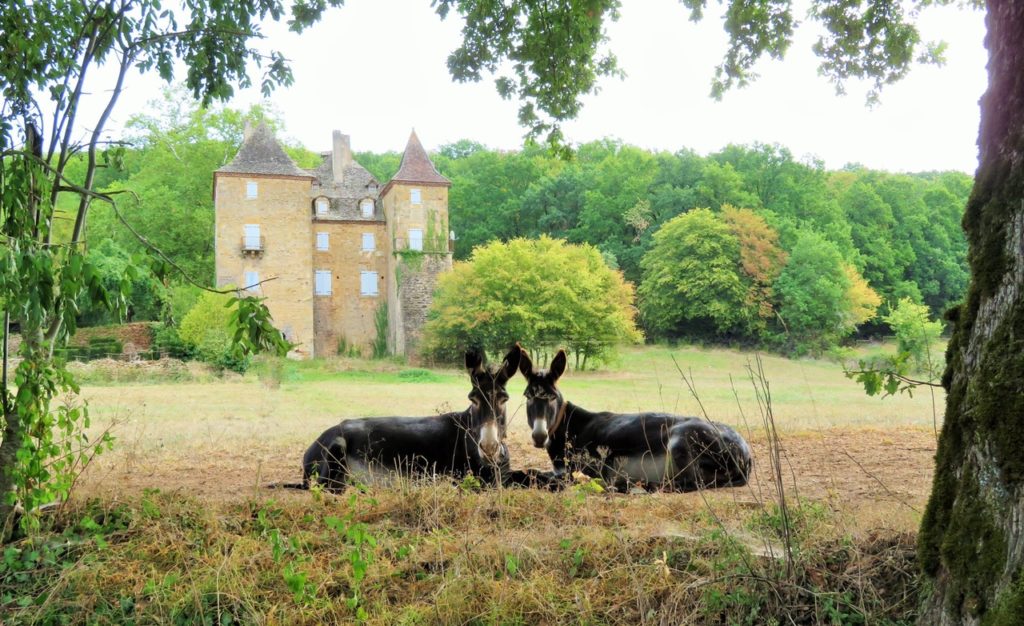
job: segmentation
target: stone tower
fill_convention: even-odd
[[[449,239],[448,192],[451,182],[437,171],[413,130],[410,136],[398,171],[382,190],[380,196],[391,252],[388,258],[387,282],[389,335],[389,351],[395,354],[412,354],[416,351],[438,276],[452,267],[452,256]]]
[[[296,166],[277,142],[271,130],[263,123],[254,129],[247,126],[243,143],[233,162],[214,171],[216,285],[221,286],[233,285],[264,298],[276,324],[296,347],[292,356],[307,358],[313,355],[314,336],[313,313],[312,256],[309,252],[312,235],[312,222],[310,218],[310,189],[314,176]]]

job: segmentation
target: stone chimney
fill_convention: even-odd
[[[332,172],[335,184],[340,184],[343,179],[343,171],[353,162],[350,144],[350,136],[343,134],[336,129],[333,134]]]
[[[243,141],[249,140],[253,133],[255,129],[251,121],[250,120],[246,120],[243,131]]]

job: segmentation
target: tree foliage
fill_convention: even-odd
[[[741,267],[749,282],[747,299],[747,306],[756,307],[757,316],[763,319],[771,319],[774,314],[772,285],[786,263],[787,254],[779,245],[777,232],[767,224],[763,217],[751,210],[725,205],[720,216],[729,225],[731,232],[738,238]]]
[[[14,0],[0,4],[0,30],[5,36],[0,59],[0,87],[4,96],[0,109],[0,237],[0,298],[4,303],[4,338],[12,318],[20,325],[23,338],[20,350],[21,361],[11,380],[8,374],[9,356],[5,340],[3,347],[0,392],[4,428],[0,451],[0,535],[7,537],[15,504],[20,501],[29,512],[43,502],[66,496],[84,456],[92,450],[82,434],[89,418],[83,407],[50,405],[58,394],[77,391],[73,378],[52,355],[75,333],[80,303],[98,304],[124,314],[133,271],[129,266],[114,293],[107,289],[96,266],[85,254],[86,221],[94,201],[117,207],[118,195],[97,192],[99,166],[119,163],[122,150],[110,148],[103,136],[129,71],[135,68],[172,79],[178,60],[184,61],[186,89],[203,102],[232,95],[235,85],[249,86],[249,62],[261,66],[263,92],[292,79],[281,53],[262,51],[248,44],[259,35],[259,19],[283,17],[284,6],[276,0],[252,0],[236,3],[197,0],[186,7],[166,8],[155,0],[37,2]],[[245,325],[241,346],[287,346],[279,334],[269,329],[269,312],[256,301],[237,300],[238,317]],[[90,79],[99,65],[111,66],[117,76],[97,118],[85,120],[79,106],[83,95],[93,89]],[[291,24],[297,31],[316,20],[328,4],[339,5],[341,0],[329,0],[311,5],[295,4]],[[169,256],[149,246],[158,278],[173,262]],[[61,202],[66,215],[57,214],[59,196],[71,194]],[[66,228],[54,228],[62,217],[68,220]],[[81,142],[82,127],[89,131]]]
[[[833,345],[839,339],[853,332],[857,324],[873,316],[880,300],[860,278],[854,269],[845,263],[835,244],[813,231],[806,231],[800,235],[784,268],[775,283],[775,291],[779,300],[778,311],[785,328],[785,339],[790,348],[799,352],[818,351]]]
[[[740,261],[740,241],[727,224],[708,209],[695,209],[669,221],[654,234],[653,246],[641,263],[645,274],[639,290],[642,314],[646,325],[654,331],[672,336],[680,336],[688,333],[726,335],[739,332],[758,315],[757,303],[750,304]]]
[[[576,357],[578,368],[613,358],[618,344],[637,342],[642,338],[635,325],[634,289],[620,274],[606,265],[597,249],[589,245],[576,245],[544,236],[538,239],[515,239],[506,243],[496,242],[477,248],[469,260],[457,263],[452,272],[441,276],[424,333],[423,350],[439,358],[454,359],[453,346],[477,345],[497,352],[516,340],[531,346],[563,346]]]

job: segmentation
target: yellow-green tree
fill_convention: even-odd
[[[590,245],[576,245],[544,236],[538,239],[515,239],[508,242],[495,242],[476,248],[468,261],[456,263],[454,269],[440,278],[421,346],[425,354],[442,359],[454,358],[467,346],[475,344],[495,353],[517,340],[527,348],[564,347],[576,357],[576,367],[583,368],[612,358],[618,344],[639,342],[643,337],[635,326],[634,288],[619,272],[608,267],[597,248]]]

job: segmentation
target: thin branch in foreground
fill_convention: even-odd
[[[894,492],[879,478],[874,474],[868,470],[854,457],[846,450],[841,450],[850,460],[854,462],[863,473],[874,480],[884,490],[901,504],[907,507],[916,513],[920,514],[921,511],[909,503]]]

